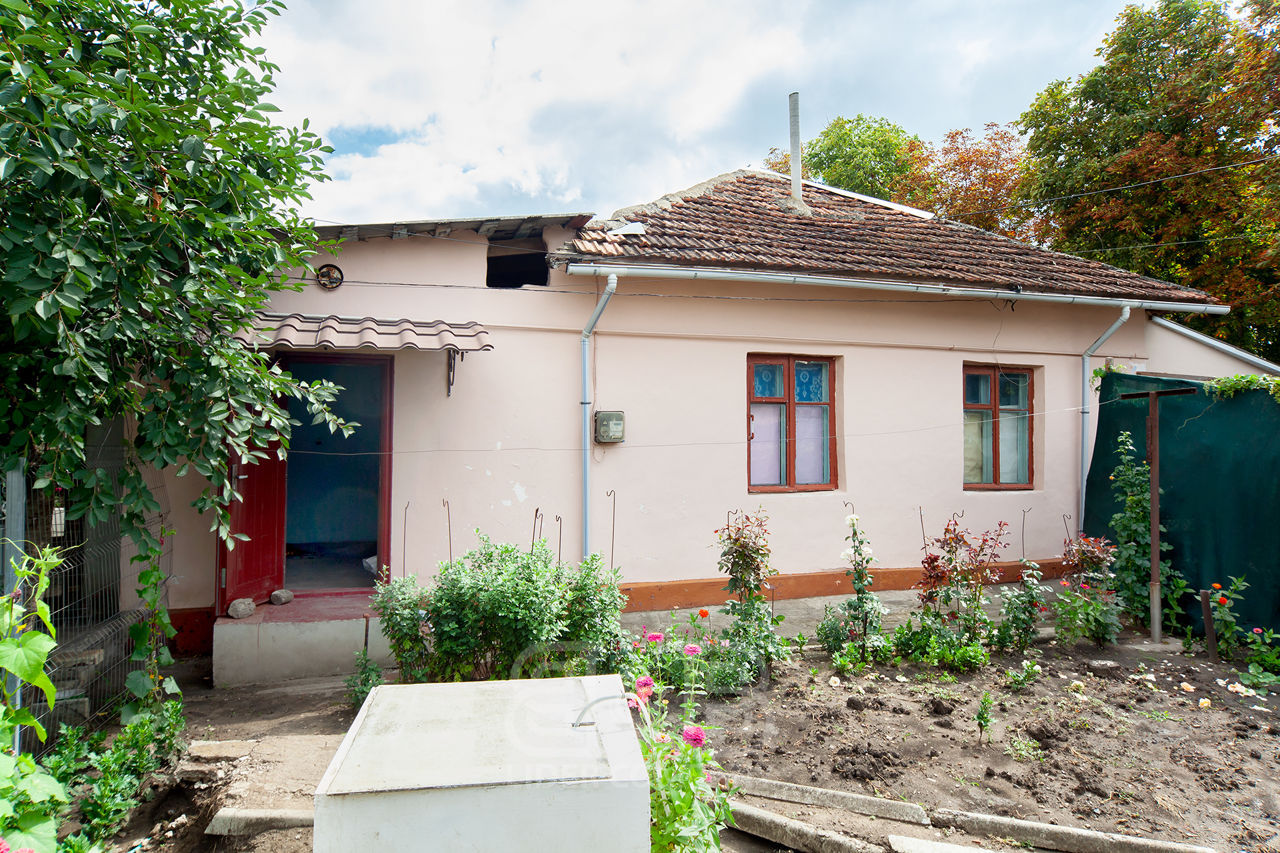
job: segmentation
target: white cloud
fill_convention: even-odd
[[[261,40],[280,69],[274,101],[290,124],[309,118],[314,129],[345,144],[328,159],[334,180],[316,187],[307,214],[334,221],[386,221],[464,215],[590,210],[604,214],[758,160],[773,145],[786,145],[786,92],[802,90],[805,136],[813,136],[834,114],[885,114],[924,136],[938,137],[950,127],[1010,120],[1007,104],[991,115],[992,75],[1003,75],[1022,105],[1060,71],[1036,71],[1067,55],[1071,74],[1081,72],[1080,47],[1113,19],[1121,0],[1066,0],[1050,14],[1015,0],[914,0],[899,4],[837,0],[801,2],[658,0],[642,3],[385,0],[295,0],[293,8],[269,25]],[[1064,29],[1062,20],[1079,20],[1074,30]]]

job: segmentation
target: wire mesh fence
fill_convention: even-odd
[[[102,522],[90,524],[85,518],[69,518],[64,493],[57,488],[31,489],[32,471],[23,471],[24,476],[7,480],[3,536],[19,540],[22,550],[30,554],[48,546],[58,550],[63,562],[52,572],[45,596],[57,641],[46,668],[57,693],[51,708],[42,690],[25,688],[20,700],[51,735],[42,745],[31,728],[23,732],[23,749],[38,753],[52,744],[60,723],[96,729],[118,720],[119,706],[127,699],[126,678],[143,664],[133,660],[129,627],[144,618],[134,592],[140,564],[133,560],[133,547],[122,535],[120,517],[115,513]],[[91,467],[104,469],[114,478],[123,466],[124,430],[119,424],[90,435]],[[157,513],[146,523],[159,538],[164,513]],[[170,552],[166,549],[160,559],[168,575]],[[21,500],[13,501],[16,484],[21,483]],[[21,503],[20,518],[13,513]]]

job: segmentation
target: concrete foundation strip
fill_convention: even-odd
[[[246,809],[230,807],[224,807],[217,812],[206,827],[205,835],[228,836],[253,835],[271,830],[314,826],[314,811],[309,809]]]
[[[914,803],[884,799],[876,797],[735,774],[727,774],[727,778],[745,794],[794,803],[827,807],[914,824],[930,825],[930,820],[922,807]]]
[[[986,848],[976,848],[971,845],[960,845],[917,838],[889,835],[888,840],[892,853],[971,853],[988,849]]]
[[[737,829],[803,853],[885,853],[885,848],[819,828],[772,812],[734,801],[731,805]]]
[[[959,828],[970,833],[1011,839],[1038,847],[1070,853],[1217,853],[1210,848],[1029,821],[1011,818],[944,809],[934,810],[932,817],[935,825]]]

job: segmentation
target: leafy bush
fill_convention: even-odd
[[[618,572],[605,570],[599,556],[591,556],[576,567],[557,563],[545,542],[538,542],[530,552],[508,544],[497,544],[479,533],[479,547],[453,562],[443,564],[431,590],[420,589],[415,578],[401,578],[377,586],[372,602],[397,662],[402,682],[479,680],[496,677],[518,678],[536,674],[552,663],[576,661],[580,668],[615,667],[621,658],[622,633],[619,618],[624,599],[617,587]]]
[[[990,643],[995,650],[1002,652],[1024,652],[1036,636],[1040,615],[1048,609],[1047,600],[1048,588],[1041,584],[1042,573],[1038,564],[1024,559],[1019,582],[1014,588],[1003,593],[1001,607],[1001,621],[992,633]]]
[[[1029,660],[1023,660],[1019,670],[1006,670],[1004,678],[1008,689],[1012,692],[1019,692],[1025,689],[1040,676],[1042,669],[1040,665]]]
[[[854,590],[854,595],[840,604],[838,609],[827,605],[817,631],[819,641],[828,652],[834,655],[851,642],[855,645],[863,664],[868,660],[868,644],[873,637],[878,637],[883,616],[887,611],[876,594],[869,591],[874,581],[869,569],[874,558],[868,539],[860,527],[860,519],[855,513],[845,518],[849,531],[846,539],[851,545],[841,554],[851,567],[846,571]]]
[[[704,608],[691,615],[685,624],[673,623],[664,631],[649,630],[647,626],[642,626],[639,637],[633,640],[622,670],[630,678],[649,675],[684,692],[695,678],[705,678],[706,691],[718,694],[733,693],[761,677],[758,653],[747,645],[740,645],[725,639],[728,631],[716,633],[711,626],[709,611]]]
[[[931,605],[935,613],[942,613],[944,608],[958,620],[958,627],[966,644],[985,639],[992,622],[983,607],[988,601],[985,588],[1000,577],[995,565],[1000,553],[1006,546],[1007,522],[1000,521],[994,530],[984,532],[976,536],[960,526],[954,518],[945,525],[943,534],[929,541],[922,564],[923,570],[921,599],[927,611]]]
[[[360,708],[373,688],[383,684],[384,680],[381,667],[370,658],[366,650],[360,649],[355,652],[356,662],[356,672],[344,679],[347,700],[356,708]]]
[[[1221,584],[1217,583],[1212,584],[1210,601],[1211,613],[1216,633],[1219,653],[1226,659],[1231,659],[1242,647],[1242,632],[1234,611],[1234,604],[1242,598],[1241,593],[1250,586],[1242,577],[1231,576],[1228,588],[1223,589]]]
[[[769,566],[770,550],[768,544],[767,515],[761,510],[754,516],[741,511],[731,513],[726,526],[716,532],[721,551],[718,567],[729,576],[725,590],[734,596],[721,611],[734,620],[723,634],[732,646],[743,650],[766,671],[773,661],[786,659],[789,655],[789,645],[775,630],[785,618],[774,614],[764,593],[766,579],[778,573]]]
[[[1131,434],[1125,430],[1118,436],[1116,454],[1120,460],[1110,476],[1112,490],[1122,507],[1110,520],[1110,528],[1115,535],[1116,549],[1112,570],[1115,574],[1114,588],[1123,611],[1137,623],[1146,626],[1150,620],[1150,558],[1151,536],[1150,467],[1146,462],[1137,460]],[[1160,560],[1161,586],[1165,627],[1171,630],[1176,629],[1183,611],[1183,597],[1189,585],[1172,567],[1171,560]],[[1169,551],[1173,547],[1161,536],[1160,551]],[[1159,531],[1166,532],[1162,524]]]
[[[1113,587],[1116,579],[1110,568],[1116,560],[1118,549],[1103,538],[1080,537],[1065,543],[1063,560],[1071,576],[1060,581],[1061,589],[1054,603],[1056,614],[1056,630],[1059,638],[1068,643],[1081,638],[1089,639],[1099,646],[1114,642],[1119,635],[1121,607]]]

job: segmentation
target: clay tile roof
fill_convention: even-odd
[[[243,336],[251,343],[263,348],[277,347],[295,349],[359,349],[398,350],[402,349],[475,351],[492,349],[487,330],[476,322],[456,324],[439,321],[392,320],[295,314],[279,314],[264,312],[258,315],[253,336]]]
[[[900,281],[1107,298],[1214,304],[1216,300],[1203,292],[1125,271],[1097,261],[1046,250],[930,214],[806,181],[802,199],[810,210],[801,212],[791,203],[789,177],[772,173],[740,169],[653,202],[616,212],[611,220],[587,222],[574,239],[549,257],[552,263],[616,261],[740,269]],[[642,223],[642,233],[612,233],[629,223]]]

